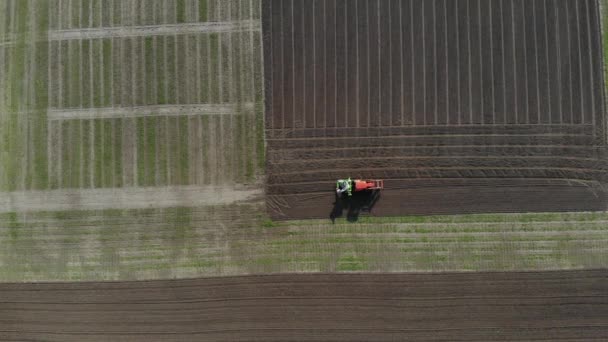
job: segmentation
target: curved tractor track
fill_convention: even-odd
[[[438,341],[555,340],[587,341],[608,339],[608,323],[605,318],[608,314],[608,274],[605,270],[580,271],[511,273],[383,274],[311,274],[252,276],[165,281],[88,283],[0,284],[0,340],[88,341],[172,341],[195,340],[237,341],[325,341],[434,340]]]
[[[334,213],[337,203],[332,190],[336,178],[385,178],[385,189],[369,211],[377,215],[535,211],[607,210],[608,200],[604,186],[608,176],[599,13],[597,1],[530,0],[471,1],[363,0],[292,1],[268,0],[263,3],[263,23],[265,56],[268,205],[273,219],[322,218]]]

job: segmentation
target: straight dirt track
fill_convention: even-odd
[[[495,0],[489,1],[467,0],[351,0],[267,0],[262,3],[265,60],[268,203],[272,218],[321,218],[337,211],[332,189],[336,178],[384,178],[386,190],[374,204],[372,214],[387,215],[476,212],[606,210],[608,201],[603,185],[607,181],[606,144],[599,10],[596,0]]]
[[[0,340],[91,341],[172,341],[195,340],[234,341],[335,341],[421,340],[448,341],[536,340],[585,341],[608,339],[608,273],[604,270],[509,273],[383,274],[312,274],[253,276],[168,281],[95,283],[0,284]]]

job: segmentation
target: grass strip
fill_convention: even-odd
[[[103,172],[102,181],[103,187],[113,187],[113,179],[112,181],[113,173],[114,162],[113,155],[113,150],[115,142],[112,133],[112,119],[108,120],[103,120],[104,123],[102,129],[104,145],[102,156],[103,164]]]
[[[209,57],[209,48],[208,35],[198,35],[198,38],[200,46],[200,55],[196,57],[201,60],[200,67],[200,80],[201,84],[200,91],[201,93],[199,94],[202,103],[210,103],[210,75],[209,71],[210,65],[208,55]]]
[[[211,128],[209,121],[211,119],[206,115],[201,116],[201,128],[202,132],[201,151],[203,179],[203,184],[210,184],[210,176],[211,172],[209,164],[209,154],[210,138],[209,131]]]
[[[182,23],[186,22],[186,17],[185,0],[175,0],[176,2],[176,17],[177,23]]]
[[[157,71],[158,73],[157,84],[156,91],[157,89],[157,103],[162,105],[163,104],[167,104],[166,88],[167,86],[168,62],[165,56],[167,56],[167,41],[168,37],[164,36],[158,38],[157,45],[159,48],[162,44],[162,49],[158,48],[159,53],[160,55],[162,52],[162,56],[163,57],[159,56],[157,65],[158,65]]]
[[[155,171],[156,165],[155,163],[157,139],[156,131],[157,133],[158,118],[153,116],[146,119],[146,144],[144,152],[145,154],[145,184],[148,186],[155,186]]]
[[[94,163],[94,187],[99,188],[103,187],[104,167],[104,154],[106,147],[104,144],[107,144],[107,149],[111,148],[111,142],[106,142],[104,138],[104,130],[105,120],[101,119],[94,119],[94,131],[95,139],[94,152],[95,156]]]
[[[5,95],[6,107],[5,121],[0,123],[1,134],[0,149],[1,147],[0,162],[0,167],[4,170],[0,174],[4,176],[3,182],[0,185],[0,189],[7,191],[15,191],[18,187],[18,178],[20,165],[18,156],[24,155],[23,137],[20,128],[19,111],[22,104],[21,98],[25,83],[24,75],[26,70],[25,64],[28,50],[27,39],[28,2],[24,1],[14,2],[16,17],[10,19],[16,21],[14,34],[15,36],[15,43],[8,51],[8,83],[3,90]]]
[[[169,148],[168,139],[168,117],[164,116],[158,118],[158,137],[159,141],[158,148],[159,148],[158,155],[158,165],[159,181],[159,185],[169,185],[168,172],[167,149]]]
[[[189,84],[188,79],[191,75],[193,69],[189,68],[188,62],[191,60],[189,52],[186,48],[186,40],[189,38],[185,35],[179,35],[174,37],[177,50],[175,57],[176,68],[175,69],[175,92],[176,96],[175,101],[179,104],[189,103],[190,99],[188,98],[188,94],[191,89],[192,85]]]
[[[104,43],[102,39],[91,40],[92,58],[83,52],[83,60],[88,62],[83,63],[83,72],[89,77],[84,77],[83,82],[83,87],[85,96],[93,97],[88,100],[90,101],[85,101],[86,106],[96,108],[105,106],[105,99],[110,95],[105,92],[106,88],[105,83],[106,64],[105,60],[106,54],[104,50]],[[92,85],[86,85],[92,83],[93,89],[87,93],[87,89]],[[90,65],[91,61],[93,67],[91,71]]]
[[[206,62],[209,63],[209,87],[210,85],[209,94],[209,103],[220,103],[221,101],[219,94],[220,94],[220,76],[219,51],[219,35],[216,33],[212,33],[208,35],[209,49],[209,60]]]
[[[185,185],[190,184],[189,175],[190,160],[189,153],[189,139],[188,120],[188,116],[180,116],[178,124],[178,134],[177,138],[179,141],[179,145],[177,146],[179,150],[179,162],[180,168],[179,179],[178,184]]]
[[[81,187],[86,188],[94,186],[90,181],[91,176],[90,171],[91,156],[90,153],[91,149],[90,128],[91,124],[91,120],[81,120],[81,147],[83,150],[84,157],[82,161],[83,184],[81,184]]]
[[[81,166],[81,156],[83,156],[82,149],[83,148],[82,141],[82,134],[80,120],[70,120],[70,124],[69,128],[71,132],[70,136],[71,138],[68,143],[71,147],[70,150],[71,158],[70,156],[71,162],[70,168],[71,172],[71,177],[70,187],[75,188],[79,188],[83,186],[80,182]]]
[[[80,106],[82,101],[82,107],[86,108],[95,107],[99,107],[101,102],[99,88],[99,79],[96,77],[95,70],[101,71],[101,66],[96,63],[95,59],[93,59],[93,74],[89,74],[91,67],[90,55],[99,56],[99,52],[97,50],[95,41],[89,40],[84,40],[79,44],[82,44],[82,54],[79,53],[78,59],[73,59],[72,61],[79,70],[81,68],[77,65],[82,62],[82,75],[79,74],[80,70],[78,72],[77,88],[83,96],[75,106]],[[90,82],[92,77],[95,82]],[[78,45],[74,49],[79,50]]]
[[[136,130],[136,137],[137,159],[136,161],[137,165],[137,186],[146,186],[146,171],[145,156],[146,145],[145,118],[140,117],[135,120]]]
[[[155,58],[154,43],[154,37],[145,37],[144,40],[144,51],[145,69],[146,73],[144,76],[143,74],[146,84],[145,104],[156,104],[156,99],[155,88],[153,84],[158,81],[155,78],[155,71],[158,62]]]
[[[198,0],[199,4],[198,10],[199,10],[198,16],[200,22],[207,22],[208,20],[208,7],[207,0]]]
[[[164,39],[166,40],[167,56],[167,61],[166,65],[167,67],[166,74],[168,79],[163,82],[167,82],[167,97],[165,100],[167,104],[176,104],[178,100],[177,97],[178,82],[182,82],[183,80],[178,79],[177,71],[179,67],[176,54],[176,48],[177,40],[176,36],[165,36]]]
[[[114,149],[114,187],[123,187],[123,161],[122,154],[123,150],[122,146],[123,124],[124,119],[114,119]]]
[[[48,97],[48,80],[49,43],[43,40],[47,35],[49,20],[47,13],[49,5],[47,1],[37,3],[36,31],[35,34],[39,40],[35,45],[34,62],[34,78],[35,82],[34,86],[35,92],[32,119],[30,122],[32,126],[33,160],[34,165],[31,185],[30,189],[44,189],[48,188],[48,172],[47,137],[48,131],[47,112],[49,98]]]
[[[111,65],[113,65],[113,47],[111,39],[103,39],[102,42],[103,66],[103,72],[104,96],[102,106],[108,107],[112,105],[112,84],[113,80],[112,69]]]

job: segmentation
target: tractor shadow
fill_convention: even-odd
[[[354,222],[358,221],[359,215],[362,213],[370,213],[380,197],[380,190],[375,190],[373,191],[354,192],[350,197],[345,195],[341,196],[335,195],[335,200],[334,205],[330,214],[330,218],[333,224],[336,219],[344,216],[350,222]]]

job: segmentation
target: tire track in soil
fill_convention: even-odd
[[[166,116],[180,116],[185,115],[189,116],[200,115],[238,115],[237,111],[238,105],[226,103],[217,104],[207,103],[199,104],[154,105],[119,107],[80,108],[52,108],[48,110],[47,115],[49,120],[95,119],[124,118],[143,117]],[[250,110],[254,108],[254,103],[243,103],[242,107]]]
[[[257,31],[261,30],[261,25],[259,20],[242,20],[238,21],[210,22],[194,23],[170,24],[139,26],[130,26],[126,25],[113,27],[85,28],[61,30],[52,30],[48,31],[48,41],[63,40],[78,40],[89,39],[112,38],[155,36],[180,35],[196,34],[201,33],[217,33],[247,31]]]
[[[228,204],[257,198],[262,195],[262,190],[258,187],[241,184],[222,186],[185,186],[124,188],[94,189],[66,189],[42,191],[25,191],[4,193],[0,200],[0,212],[24,212],[47,211],[87,210],[122,209],[186,207],[194,207],[202,205]]]

